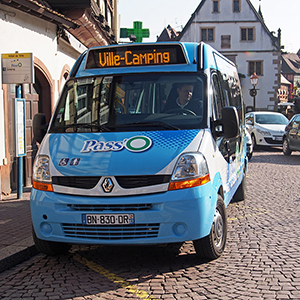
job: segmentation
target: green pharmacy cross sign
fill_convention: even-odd
[[[149,29],[143,29],[142,26],[142,22],[138,21],[134,21],[133,24],[133,28],[121,28],[120,33],[120,37],[122,38],[126,38],[128,37],[135,42],[142,42],[143,40],[143,38],[149,38],[150,34],[150,33]],[[134,38],[134,39],[132,38],[133,36]]]

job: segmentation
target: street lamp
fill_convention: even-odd
[[[253,74],[250,78],[251,83],[253,87],[254,88],[250,89],[250,96],[254,97],[253,98],[253,109],[255,112],[256,108],[256,99],[257,91],[256,86],[258,82],[259,77],[255,74],[257,73],[253,73]]]

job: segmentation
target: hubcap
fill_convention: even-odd
[[[284,138],[283,145],[283,151],[286,152],[288,148],[287,140],[285,139]]]
[[[213,237],[214,243],[216,247],[221,247],[223,238],[223,228],[224,226],[222,217],[219,211],[217,209],[215,212],[213,224]]]

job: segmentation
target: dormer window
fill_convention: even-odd
[[[240,12],[241,10],[241,4],[240,0],[233,0],[233,12]]]

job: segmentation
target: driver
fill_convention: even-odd
[[[192,98],[194,86],[192,85],[186,84],[182,84],[177,87],[178,98],[176,100],[176,104],[181,108],[185,108],[191,99]]]
[[[188,83],[182,83],[178,85],[176,90],[177,94],[177,98],[175,100],[173,99],[169,99],[166,104],[163,110],[163,112],[167,112],[173,110],[180,109],[186,109],[195,112],[195,108],[196,108],[193,102],[194,101],[190,101],[193,95],[194,87],[192,84]]]

